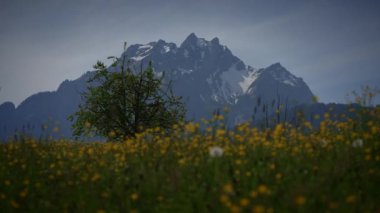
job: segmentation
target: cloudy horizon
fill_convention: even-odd
[[[192,31],[199,37],[209,40],[215,37],[248,65],[258,68],[266,67],[274,63],[279,62],[297,77],[302,77],[321,102],[335,102],[344,103],[346,94],[353,90],[359,90],[361,85],[380,85],[380,73],[377,69],[380,65],[378,58],[380,54],[380,2],[373,0],[364,1],[322,0],[317,1],[305,0],[284,1],[274,0],[233,1],[223,0],[201,0],[197,1],[171,0],[156,1],[144,0],[136,2],[117,0],[108,1],[104,0],[84,1],[44,0],[29,1],[25,0],[0,0],[0,97],[0,104],[6,101],[12,101],[17,105],[32,94],[43,91],[54,91],[66,79],[74,80],[90,69],[97,60],[106,61],[106,57],[112,55],[120,55],[123,41],[128,41],[129,44],[146,43],[161,39],[179,45]]]

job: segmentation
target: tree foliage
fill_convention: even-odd
[[[174,124],[183,120],[186,112],[180,97],[174,95],[172,91],[171,82],[164,83],[164,75],[157,77],[154,72],[151,61],[145,70],[141,64],[141,69],[137,71],[129,66],[130,64],[124,53],[121,58],[113,57],[108,57],[114,59],[113,67],[121,71],[109,71],[103,62],[98,61],[94,66],[96,72],[88,81],[88,87],[86,92],[82,94],[83,102],[79,107],[78,111],[69,118],[74,122],[72,126],[74,135],[78,136],[83,135],[94,135],[106,137],[110,140],[119,140],[131,137],[147,128],[159,127],[164,129],[168,129]],[[126,45],[124,45],[124,50],[126,49]]]

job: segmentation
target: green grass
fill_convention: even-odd
[[[310,125],[306,123],[303,128],[295,128],[288,125],[279,125],[273,130],[259,130],[243,125],[232,131],[211,128],[201,132],[196,124],[188,124],[176,127],[172,134],[166,136],[160,129],[150,130],[132,139],[116,143],[90,143],[66,141],[51,141],[39,142],[29,139],[23,141],[0,144],[0,212],[7,212],[184,212],[376,212],[380,211],[380,122],[378,110],[373,112],[371,118],[359,128],[356,122],[351,120],[339,123],[327,120],[320,129],[305,131]],[[219,157],[210,156],[209,149],[216,146],[223,149],[223,155]]]

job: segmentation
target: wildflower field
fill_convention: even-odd
[[[340,116],[339,122],[328,114],[320,116],[321,124],[316,128],[306,121],[296,127],[286,123],[278,124],[272,128],[262,129],[253,128],[248,124],[242,124],[231,130],[226,130],[222,116],[217,116],[211,121],[206,121],[202,124],[191,123],[176,125],[169,134],[159,128],[148,130],[126,141],[92,143],[68,141],[38,141],[31,139],[16,141],[9,141],[0,145],[0,212],[173,212],[380,212],[380,107],[366,109],[355,119]]]

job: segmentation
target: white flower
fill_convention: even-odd
[[[209,153],[211,157],[218,157],[222,156],[224,151],[221,147],[215,146],[214,147],[210,147],[209,149]]]
[[[352,142],[352,146],[355,148],[362,147],[363,145],[363,140],[361,139],[357,139]]]

